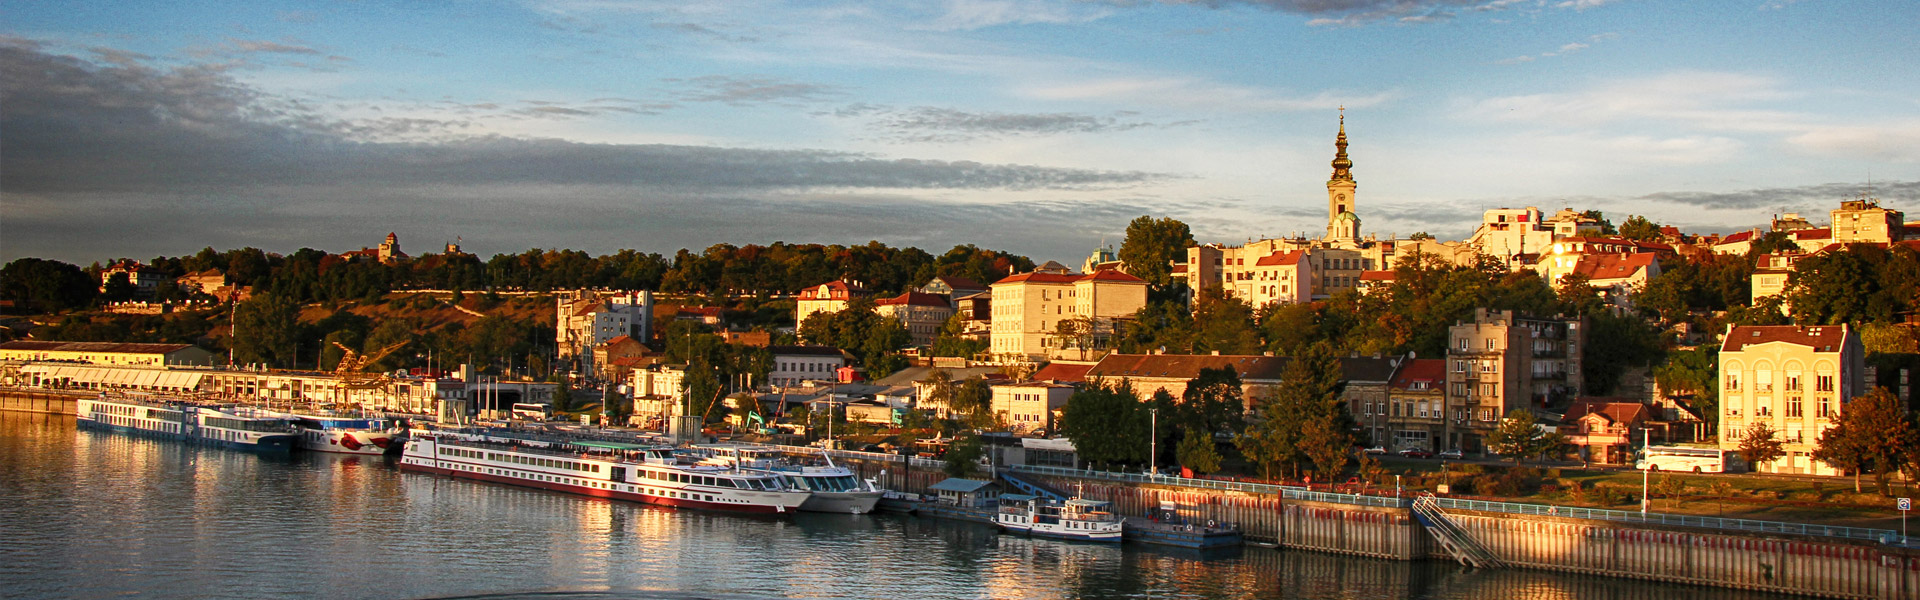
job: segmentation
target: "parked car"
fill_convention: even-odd
[[[1387,452],[1385,448],[1381,446],[1375,446],[1364,449],[1364,454],[1386,454]]]
[[[1429,450],[1414,448],[1402,449],[1399,453],[1402,457],[1413,458],[1432,458],[1435,454]]]
[[[1446,459],[1459,460],[1464,458],[1464,453],[1458,449],[1450,449],[1439,452],[1437,456],[1442,459]]]

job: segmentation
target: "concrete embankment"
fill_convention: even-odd
[[[30,412],[39,413],[69,415],[76,414],[78,400],[89,395],[82,392],[71,392],[36,390],[0,389],[0,411]]]

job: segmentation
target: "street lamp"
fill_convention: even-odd
[[[1157,478],[1158,473],[1157,468],[1157,407],[1150,407],[1150,456],[1149,458],[1151,473],[1153,477]]]
[[[1643,516],[1648,512],[1650,503],[1649,490],[1650,492],[1650,476],[1651,464],[1642,467],[1643,475],[1643,490],[1641,506],[1641,512]],[[1650,440],[1650,428],[1643,429],[1643,457]]]

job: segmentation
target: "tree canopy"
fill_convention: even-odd
[[[1165,288],[1172,284],[1172,264],[1185,262],[1187,248],[1194,245],[1195,241],[1186,223],[1168,217],[1154,218],[1150,216],[1142,216],[1129,223],[1119,256],[1127,273],[1140,278],[1157,287]]]

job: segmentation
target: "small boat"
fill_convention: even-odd
[[[1187,548],[1204,549],[1237,546],[1244,542],[1242,532],[1236,525],[1209,520],[1203,523],[1194,523],[1181,515],[1177,503],[1170,501],[1162,501],[1152,517],[1129,517],[1124,520],[1124,536],[1127,540],[1150,544]]]
[[[1111,510],[1111,503],[1073,497],[1063,503],[1035,496],[1020,494],[1004,494],[1000,496],[1001,505],[994,522],[1007,532],[1075,540],[1117,543],[1122,542],[1123,524]]]
[[[921,507],[929,501],[924,496],[896,490],[883,490],[882,494],[876,504],[876,509],[885,512],[912,514],[917,513]]]

